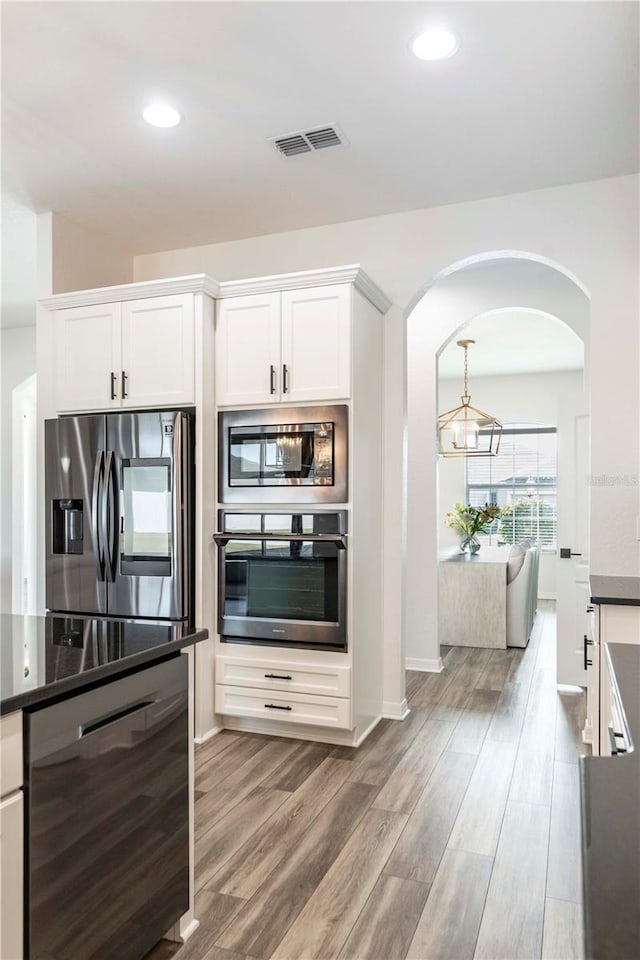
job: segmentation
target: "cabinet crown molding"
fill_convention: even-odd
[[[350,283],[382,313],[386,313],[393,303],[357,263],[336,267],[236,280],[219,283],[205,274],[199,274],[103,287],[57,294],[38,300],[39,305],[51,311],[69,308],[148,298],[173,294],[202,293],[216,299],[345,283]]]
[[[224,298],[307,288],[344,283],[350,283],[382,313],[386,313],[392,305],[391,301],[370,277],[362,269],[358,263],[336,267],[221,282],[219,286],[218,298]]]
[[[180,277],[132,283],[63,293],[39,299],[38,304],[51,311],[75,307],[88,306],[113,302],[126,301],[177,294],[203,293],[213,298],[219,297],[219,284],[206,274],[197,274]]]

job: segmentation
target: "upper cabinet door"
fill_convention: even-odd
[[[56,334],[56,366],[55,370],[56,408],[59,413],[105,410],[120,406],[121,306],[119,302],[100,305],[65,309],[55,312]]]
[[[169,407],[195,403],[194,314],[194,294],[180,294],[124,302],[122,306],[122,379],[120,386],[123,407],[165,406]]]
[[[224,299],[218,302],[217,313],[216,347],[217,405],[261,405],[279,400],[281,388],[280,349],[280,293],[270,293]]]
[[[350,395],[351,375],[351,286],[344,284],[282,292],[282,400],[299,402],[347,399]]]

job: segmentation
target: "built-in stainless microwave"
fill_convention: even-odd
[[[273,408],[222,412],[219,416],[219,498],[221,503],[346,503],[348,496],[347,460],[348,409],[346,405],[328,405],[319,407]]]

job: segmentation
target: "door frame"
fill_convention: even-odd
[[[12,390],[12,568],[11,572],[12,590],[12,613],[17,614],[35,614],[37,608],[37,377],[35,373]],[[26,596],[24,591],[25,580],[27,584]]]

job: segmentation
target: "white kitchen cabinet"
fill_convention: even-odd
[[[193,295],[188,294],[143,299],[122,303],[122,365],[121,374],[124,378],[121,387],[122,406],[136,408],[148,406],[177,406],[194,403],[194,310]]]
[[[23,815],[23,791],[22,713],[17,711],[0,718],[0,960],[21,960],[23,953],[23,886],[24,864]]]
[[[593,754],[598,753],[599,747],[600,688],[600,646],[598,638],[597,608],[590,604],[587,608],[587,632],[583,637],[584,649],[584,659],[587,672],[586,707],[586,715],[582,736],[583,742],[591,744]]]
[[[348,283],[225,298],[221,301],[218,313],[216,340],[217,374],[217,401],[220,406],[254,405],[285,401],[300,402],[318,402],[350,398],[351,391],[352,287]]]
[[[219,405],[264,405],[280,398],[281,314],[281,293],[266,293],[225,299],[220,302],[217,315],[216,332],[216,383],[217,401]]]
[[[344,285],[335,285],[311,289],[282,292],[282,399],[298,402],[346,399],[350,396],[351,338],[351,287]]]
[[[272,659],[267,656],[235,656],[220,655],[216,656],[216,711],[227,716],[258,717],[288,722],[350,730],[352,722],[351,697],[351,670],[349,665],[312,659],[312,654],[305,651],[294,660]]]
[[[2,893],[0,900],[0,957],[7,960],[21,960],[23,953],[23,887],[24,865],[23,832],[23,794],[21,789],[0,801],[0,889]]]
[[[18,711],[0,717],[0,798],[22,787],[23,780],[22,713]]]
[[[216,684],[216,712],[231,717],[235,716],[273,720],[280,722],[328,727],[340,730],[348,730],[352,728],[351,699],[306,694],[282,693],[264,689]]]
[[[121,303],[107,303],[98,305],[65,309],[57,312],[55,320],[55,377],[56,410],[61,413],[76,411],[107,409],[120,406],[121,318]]]
[[[195,370],[194,299],[192,294],[177,294],[135,300],[61,309],[56,312],[56,372],[55,395],[56,409],[58,413],[99,411],[114,409],[193,404],[195,393]]]
[[[217,682],[227,685],[249,687],[257,687],[267,690],[275,690],[298,693],[347,698],[351,697],[351,672],[349,666],[314,662],[301,657],[297,660],[273,660],[266,657],[246,658],[218,655],[216,659],[216,674]]]
[[[611,755],[611,750],[608,729],[611,718],[610,678],[608,674],[605,643],[640,644],[640,606],[629,604],[593,604],[593,609],[589,609],[589,632],[585,638],[585,658],[587,665],[587,712],[583,735],[583,740],[591,744],[593,755]]]

